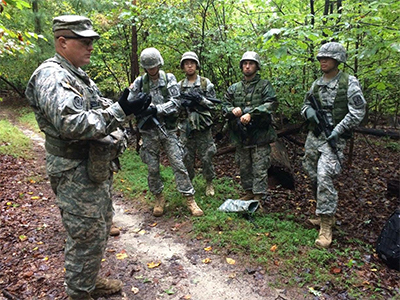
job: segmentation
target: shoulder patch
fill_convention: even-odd
[[[73,103],[74,107],[74,108],[82,110],[83,108],[83,101],[81,97],[75,96]]]
[[[359,95],[355,95],[352,99],[354,104],[356,107],[360,107],[363,106],[364,102],[361,96]]]
[[[174,97],[178,97],[180,94],[179,89],[177,85],[172,85],[174,86],[169,87],[168,91],[169,91],[170,96]]]

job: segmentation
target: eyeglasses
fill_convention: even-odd
[[[76,36],[64,36],[62,35],[57,37],[58,38],[62,37],[66,39],[75,39],[77,40],[85,46],[87,47],[92,46],[95,40],[96,39],[84,38]]]

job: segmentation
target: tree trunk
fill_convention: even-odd
[[[132,23],[132,35],[131,44],[132,48],[131,55],[131,83],[138,77],[140,73],[138,59],[138,49],[137,30],[136,23]],[[139,152],[140,148],[140,143],[141,135],[138,128],[135,125],[135,129],[133,126],[132,121],[129,121],[129,126],[132,134],[135,133],[136,139],[136,151]],[[134,0],[133,0],[132,3],[135,7],[138,1]]]
[[[398,140],[400,139],[400,132],[398,131],[393,131],[381,129],[377,129],[361,127],[357,127],[354,131],[359,133],[372,135],[382,137],[387,137],[391,139]]]
[[[38,2],[39,1],[35,0],[33,1],[32,2],[32,10],[34,14],[35,33],[40,34],[42,33],[42,30],[39,17],[38,18],[38,13],[39,9],[38,6]]]

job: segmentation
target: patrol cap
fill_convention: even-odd
[[[75,34],[82,37],[93,38],[100,38],[99,34],[94,31],[93,29],[91,20],[83,16],[73,15],[62,15],[64,16],[55,17],[53,20],[53,32],[60,30],[71,30]]]

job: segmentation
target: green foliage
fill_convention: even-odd
[[[34,113],[30,107],[25,107],[27,108],[21,108],[18,113],[19,115],[18,121],[23,124],[24,124],[25,127],[27,127],[36,133],[41,133],[41,131],[38,126]]]
[[[31,152],[32,145],[30,139],[16,127],[12,125],[9,121],[5,120],[0,120],[0,153],[3,154],[15,156],[15,157],[30,158],[32,157]]]
[[[179,81],[183,76],[178,64],[182,54],[189,50],[197,51],[201,64],[201,75],[208,77],[215,85],[218,97],[222,98],[228,86],[242,78],[238,63],[244,51],[255,50],[261,55],[262,63],[261,74],[272,82],[280,101],[280,112],[294,122],[298,116],[304,95],[313,81],[320,75],[315,57],[317,51],[322,42],[333,40],[343,43],[348,51],[348,62],[340,68],[359,77],[371,112],[377,115],[398,115],[400,111],[398,99],[400,89],[398,59],[400,48],[400,32],[397,17],[400,12],[400,2],[391,0],[375,1],[343,1],[341,8],[336,7],[336,2],[332,3],[332,11],[324,15],[325,1],[270,1],[252,0],[234,1],[218,0],[210,1],[174,0],[160,1],[150,0],[133,2],[117,0],[112,2],[108,1],[78,0],[63,2],[41,2],[38,11],[28,9],[21,0],[13,0],[4,10],[0,24],[0,32],[6,32],[0,40],[0,53],[13,57],[0,66],[0,75],[22,89],[33,71],[40,62],[53,55],[51,21],[53,17],[62,14],[81,14],[92,18],[95,29],[103,36],[95,46],[90,65],[84,68],[96,82],[105,95],[114,97],[131,82],[132,64],[143,49],[149,47],[158,47],[165,61],[164,70],[174,73]],[[132,25],[137,29],[137,53],[132,53]],[[10,52],[3,47],[9,39],[14,43]],[[22,34],[24,41],[18,41],[18,33]],[[0,89],[6,85],[0,82]],[[310,3],[314,5],[312,14]]]
[[[40,38],[45,38],[41,35],[30,31],[26,28],[21,28],[21,24],[24,24],[24,12],[31,6],[28,2],[21,0],[7,0],[0,4],[2,17],[0,19],[0,58],[2,57],[13,56],[19,53],[25,54],[31,52],[34,46],[34,43]],[[18,15],[18,22],[15,20]]]

